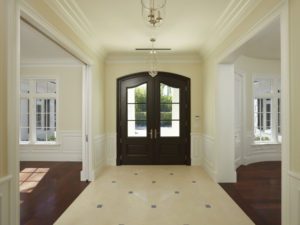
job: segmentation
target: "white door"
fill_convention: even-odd
[[[243,79],[242,75],[238,74],[235,74],[235,116],[234,114],[235,120],[235,164],[236,168],[240,166],[242,163],[242,156],[243,158],[242,149],[242,130],[243,125],[242,121],[243,115]]]

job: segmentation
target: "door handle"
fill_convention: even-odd
[[[149,134],[150,135],[150,139],[153,139],[153,130],[151,128]]]

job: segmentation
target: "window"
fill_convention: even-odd
[[[20,96],[20,143],[25,144],[53,143],[56,143],[57,139],[57,81],[53,79],[21,79]]]
[[[160,86],[160,131],[161,137],[179,137],[180,135],[180,102],[180,89],[169,86],[165,84],[161,83]]]
[[[128,88],[127,93],[127,97],[128,125],[128,137],[147,137],[147,84],[143,84],[139,86],[134,88]]]
[[[254,103],[254,139],[255,143],[276,143],[281,142],[280,114],[280,80],[275,78],[257,78],[253,80]]]

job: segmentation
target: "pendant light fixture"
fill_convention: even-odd
[[[155,38],[151,38],[150,41],[151,41],[151,45],[152,45],[151,49],[149,53],[150,53],[150,70],[148,71],[149,75],[153,77],[157,75],[158,74],[157,67],[157,52],[155,48],[154,47],[154,43],[155,45],[156,40]]]
[[[148,24],[152,27],[157,27],[161,25],[165,18],[165,14],[166,0],[141,0],[142,6],[142,14],[145,21]]]

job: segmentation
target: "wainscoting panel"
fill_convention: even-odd
[[[248,134],[246,138],[246,142],[243,153],[243,157],[238,164],[242,165],[246,165],[258,162],[271,161],[281,161],[281,144],[258,144],[254,145],[253,142],[253,137],[252,132],[248,132]]]
[[[289,214],[290,221],[290,225],[300,225],[300,182],[300,173],[289,172],[289,184],[290,188],[289,192],[290,192],[289,206],[290,216]]]
[[[6,225],[10,224],[10,214],[11,214],[9,210],[10,208],[10,197],[9,199],[10,194],[11,176],[8,176],[0,178],[0,225]]]
[[[217,176],[216,176],[217,174],[215,164],[215,158],[216,158],[214,154],[215,154],[214,147],[215,141],[213,137],[208,135],[202,135],[203,150],[204,156],[203,162],[203,166],[206,171],[213,180],[216,180]]]
[[[115,133],[108,133],[106,139],[106,161],[107,164],[112,166],[116,166],[116,156],[117,148],[116,141],[117,143],[116,137],[117,139],[117,134]]]
[[[191,163],[193,166],[196,165],[202,165],[203,163],[203,152],[202,137],[201,133],[191,133]]]
[[[50,145],[42,145],[44,144],[36,145],[20,145],[20,160],[23,161],[82,161],[82,131],[60,131],[60,141],[58,144]]]
[[[101,173],[102,169],[105,167],[106,163],[106,154],[105,147],[106,139],[106,135],[102,134],[103,135],[98,135],[93,138],[93,150],[94,154],[93,161],[93,168],[92,180],[95,180],[97,176]]]

